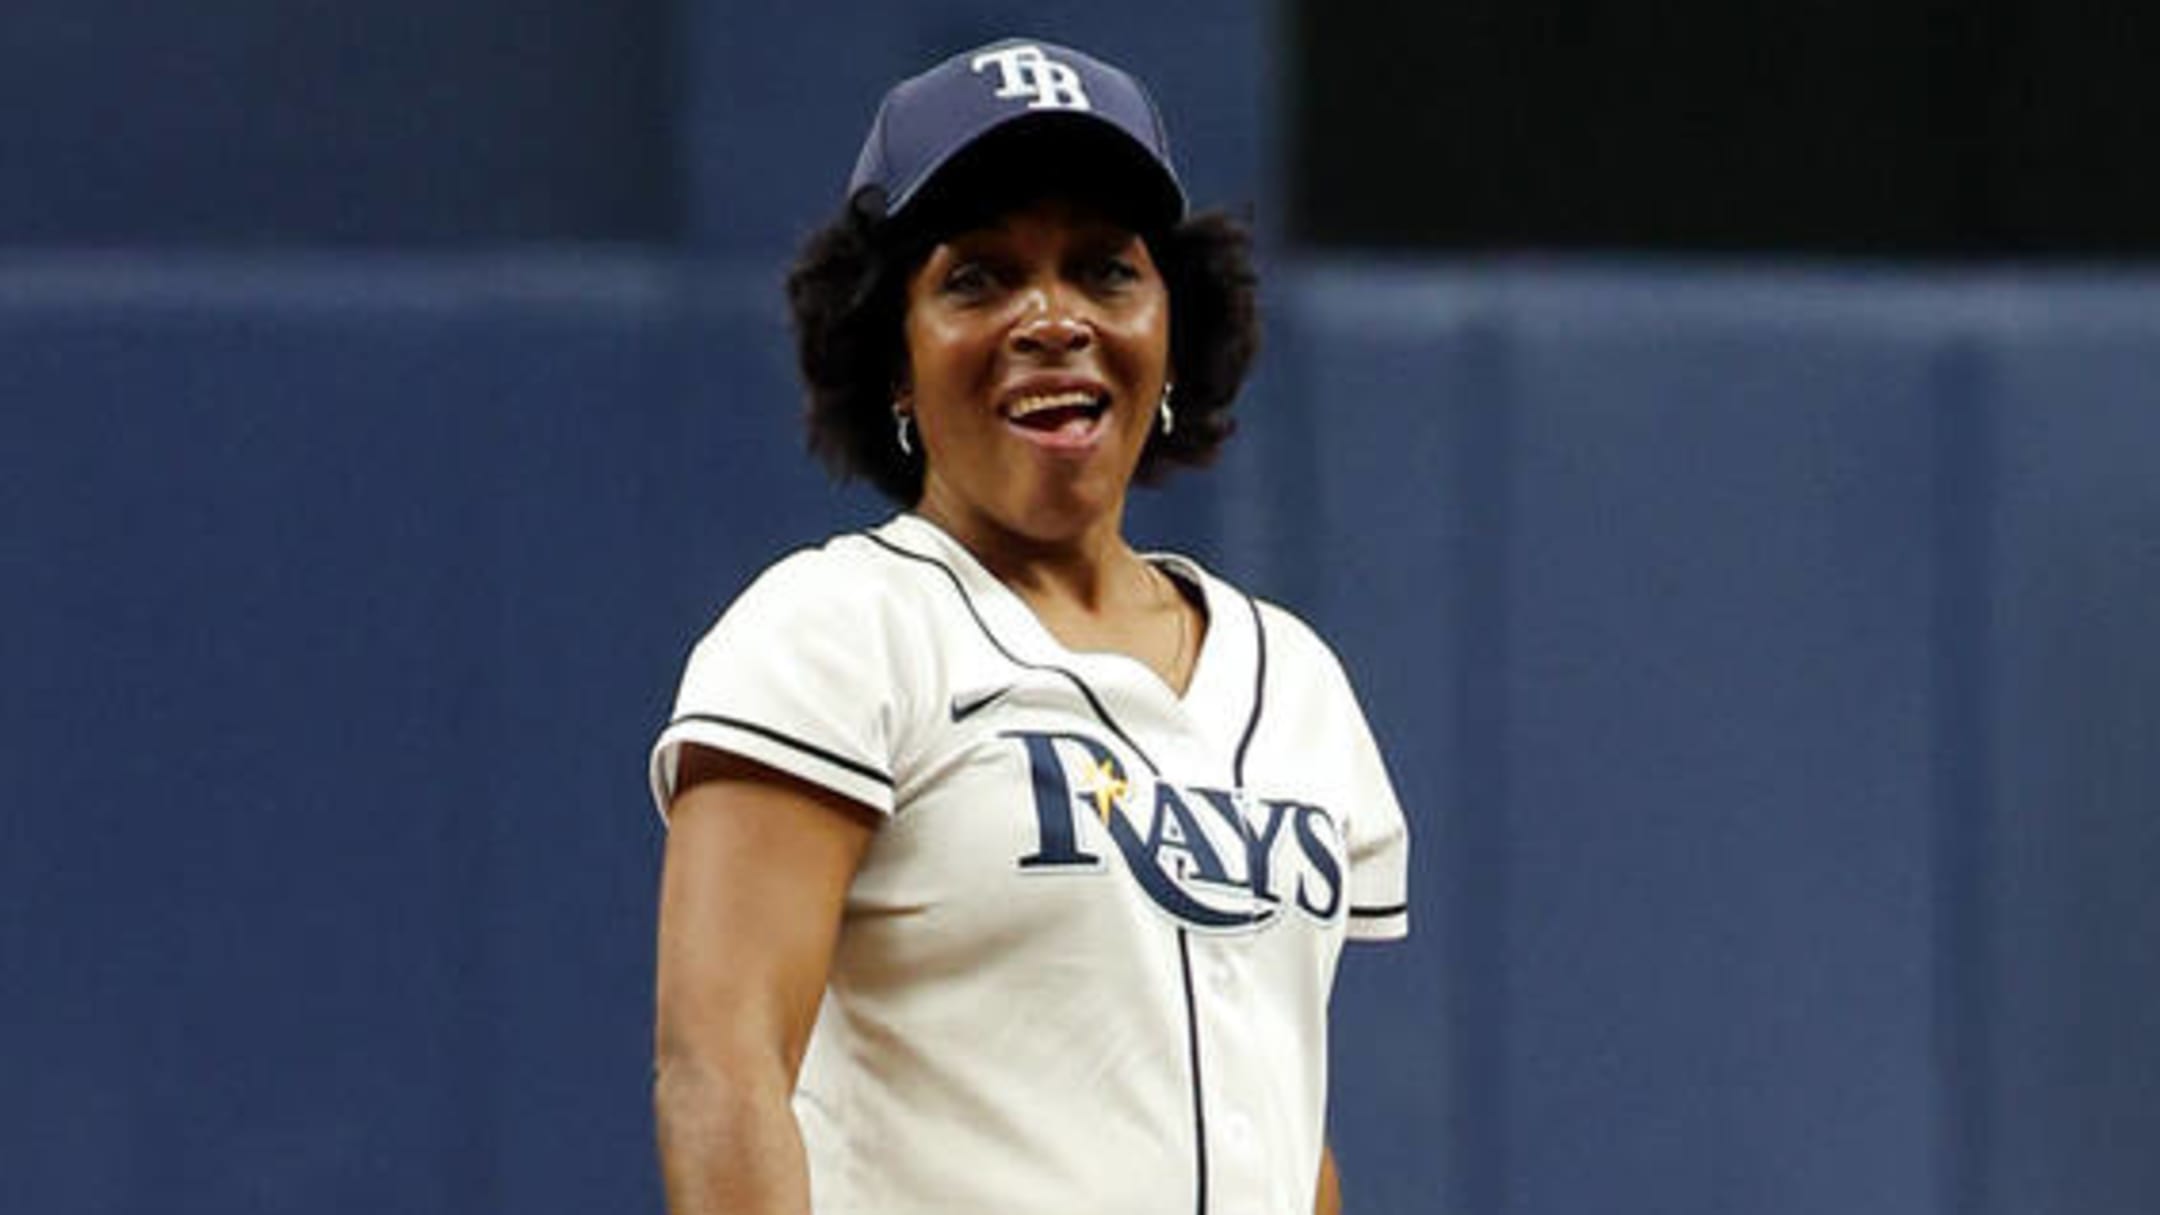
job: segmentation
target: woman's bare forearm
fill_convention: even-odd
[[[788,1097],[788,1085],[777,1069],[748,1069],[730,1076],[695,1062],[663,1062],[655,1073],[654,1100],[659,1152],[670,1215],[810,1215],[807,1162]]]

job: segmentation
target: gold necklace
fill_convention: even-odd
[[[1149,562],[1149,567],[1161,582],[1166,601],[1175,615],[1177,632],[1175,649],[1168,669],[1171,683],[1176,684],[1183,671],[1188,644],[1189,626],[1187,608],[1173,578],[1159,567]]]

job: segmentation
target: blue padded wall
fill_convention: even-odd
[[[1563,1211],[1606,1202],[1617,1185],[1658,1209],[1905,1210],[1926,1207],[1930,1193],[1928,894],[1931,819],[1925,768],[1929,653],[1931,403],[1926,342],[1798,291],[1715,289],[1665,276],[1560,279],[1367,272],[1320,275],[1301,299],[1321,471],[1323,604],[1385,713],[1413,737],[1396,751],[1406,793],[1431,813],[1425,938],[1409,971],[1374,977],[1357,1017],[1391,1009],[1398,1044],[1444,1028],[1445,1054],[1364,1057],[1365,1080],[1400,1097],[1382,1124],[1409,1125],[1448,1093],[1447,1193],[1462,1210]],[[1430,1149],[1399,1131],[1361,1172],[1392,1182]],[[1405,1184],[1386,1195],[1396,1205],[1428,1201]],[[1371,1150],[1346,1140],[1346,1164]]]
[[[1408,795],[1428,813],[1419,913],[1430,933],[1409,948],[1412,967],[1350,967],[1337,1045],[1345,1170],[1380,1210],[2134,1211],[2160,1195],[2144,1143],[2160,1126],[2154,952],[2156,647],[2155,354],[2160,342],[2150,286],[1973,276],[1478,271],[1429,274],[1349,267],[1308,276],[1292,304],[1313,509],[1282,508],[1305,568],[1288,578],[1359,671]]]
[[[1674,1210],[1906,1212],[1931,1205],[1930,890],[1929,710],[1933,439],[1929,336],[1922,318],[1887,318],[1770,283],[1701,295],[1662,275],[1559,291],[1512,329],[1508,357],[1504,708],[1509,853],[1505,1113],[1514,1141],[1505,1191],[1525,1211],[1577,1210],[1618,1185]]]
[[[686,348],[675,276],[661,266],[500,263],[183,264],[14,274],[0,303],[0,365],[8,369],[8,499],[0,532],[8,589],[4,875],[10,1081],[1,1104],[11,1210],[461,1210],[649,1206],[642,1062],[653,824],[637,813],[634,772],[677,645],[657,611],[686,592],[662,542],[698,495],[681,471],[725,415],[688,416]]]
[[[1489,1056],[1475,1027],[1488,1018],[1497,961],[1479,924],[1497,893],[1486,783],[1476,776],[1478,706],[1466,698],[1482,657],[1461,647],[1484,606],[1467,571],[1478,567],[1486,521],[1478,513],[1491,414],[1480,383],[1490,368],[1491,330],[1460,288],[1399,277],[1345,272],[1306,275],[1286,294],[1276,350],[1296,409],[1283,419],[1253,419],[1278,449],[1277,493],[1265,499],[1255,547],[1273,552],[1257,562],[1278,594],[1302,607],[1334,644],[1356,683],[1416,831],[1411,936],[1405,943],[1352,948],[1342,967],[1335,1028],[1333,1135],[1351,1209],[1475,1209],[1490,1129],[1480,1095],[1490,1091]]]
[[[386,0],[353,5],[266,0],[204,0],[184,5],[145,5],[123,0],[10,0],[0,14],[0,192],[0,244],[123,246],[465,245],[548,240],[666,240],[681,223],[672,118],[677,89],[668,0],[622,0],[609,4]]]
[[[1979,502],[1985,561],[1975,563],[1973,583],[1985,613],[1973,622],[1984,710],[1970,725],[1985,746],[1973,779],[1977,833],[1965,947],[1973,968],[1965,1026],[1971,1045],[1968,1197],[1974,1210],[2062,1212],[2147,1210],[2160,1203],[2160,1162],[2151,1149],[2160,1131],[2160,847],[2160,314],[2151,295],[2121,288],[2062,298],[2007,298],[1991,321],[1972,408],[1993,492]]]

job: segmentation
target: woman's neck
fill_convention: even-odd
[[[1208,624],[1203,605],[1183,591],[1169,575],[1152,567],[1124,541],[1114,512],[1073,536],[1044,539],[999,524],[984,512],[941,509],[936,494],[925,494],[915,513],[947,533],[1027,606],[1040,625],[1071,652],[1119,652],[1147,665],[1175,693],[1182,696],[1189,683]]]
[[[1036,536],[1013,529],[978,511],[954,510],[927,493],[914,510],[969,550],[982,566],[1025,600],[1040,607],[1052,605],[1092,613],[1115,609],[1144,585],[1142,561],[1123,538],[1117,515],[1102,516],[1072,535]]]

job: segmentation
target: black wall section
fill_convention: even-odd
[[[178,6],[143,5],[114,0],[10,0],[0,15],[0,178],[33,186],[0,192],[0,244],[357,244],[666,239],[680,226],[673,150],[672,6],[663,0],[583,5],[468,0],[446,5],[419,0],[214,0]]]
[[[1830,0],[1804,5],[1704,0],[1659,7],[1591,0],[1544,7],[1485,0],[1433,5],[1394,0],[1345,6],[1301,0],[1289,48],[1301,92],[1288,122],[1293,148],[1288,184],[1296,236],[1321,246],[1627,248],[1794,251],[1872,256],[2091,255],[2160,253],[2160,188],[2147,135],[2160,115],[2160,84],[2136,57],[2160,42],[2160,11],[2119,5],[2097,14],[2028,0]]]

